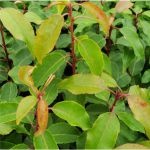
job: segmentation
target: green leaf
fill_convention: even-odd
[[[148,21],[140,20],[140,24],[143,31],[146,36],[147,34],[148,39],[150,39],[150,35],[149,32],[150,34],[150,29],[149,22]]]
[[[128,144],[124,144],[114,149],[117,149],[115,150],[120,149],[125,149],[123,150],[128,149],[148,149],[148,148],[142,145],[133,143],[126,143]]]
[[[15,84],[11,82],[8,82],[2,86],[1,93],[1,99],[4,99],[10,101],[15,98],[16,98],[17,94],[17,88],[16,84]]]
[[[5,124],[7,123],[3,124],[5,123],[0,123],[0,135],[6,135],[10,133],[14,128],[11,124]]]
[[[144,58],[144,54],[145,56],[144,52],[144,48],[139,38],[137,33],[133,29],[126,27],[122,28],[121,27],[120,31],[128,42],[129,42],[131,47],[133,48],[135,56],[137,56],[139,58]]]
[[[26,96],[28,97],[24,97],[19,104],[17,109],[16,116],[16,120],[17,126],[23,118],[28,114],[35,105],[37,103],[37,99],[33,96]]]
[[[48,129],[48,131],[49,129],[55,139],[57,143],[58,144],[71,143],[75,142],[79,135],[79,131],[74,127],[70,126],[68,123],[64,122],[58,122],[60,123],[56,123],[51,125],[50,126]]]
[[[149,17],[150,17],[150,10],[146,10],[148,11],[145,11],[141,14],[146,16]]]
[[[0,20],[1,20],[3,24],[15,38],[23,41],[26,42],[27,45],[32,54],[33,54],[33,49],[34,37],[34,33],[33,29],[31,25],[28,21],[23,15],[22,13],[17,10],[13,8],[4,8],[0,10]]]
[[[145,61],[144,59],[139,59],[135,58],[132,62],[129,67],[129,72],[130,72],[132,76],[134,76],[138,74],[142,71],[143,67],[144,67]]]
[[[95,4],[91,2],[86,2],[82,3],[82,6],[89,11],[92,15],[98,22],[102,27],[105,34],[108,35],[110,26],[109,23],[109,19],[103,10],[102,10]]]
[[[123,121],[130,129],[134,131],[138,131],[142,133],[145,133],[144,128],[130,113],[124,112],[117,112],[117,115],[121,121]]]
[[[150,69],[149,69],[145,71],[142,77],[142,83],[146,83],[150,82]]]
[[[102,73],[104,65],[103,56],[101,51],[100,48],[96,42],[90,39],[85,39],[81,40],[78,40],[77,42],[78,46],[78,50],[85,61],[89,67],[91,72],[92,73],[98,75],[100,75]]]
[[[29,11],[28,12],[24,14],[25,18],[30,22],[32,22],[36,24],[41,24],[43,20],[42,20],[40,16],[39,17],[36,13]]]
[[[94,123],[92,128],[87,132],[87,136],[86,145],[85,144],[86,149],[109,149],[114,147],[118,136],[118,134],[120,130],[120,125],[118,120],[115,114],[108,112],[110,113],[105,113],[99,116],[97,120]]]
[[[132,94],[130,91],[130,96],[128,98],[128,103],[130,108],[134,115],[135,119],[139,121],[143,126],[145,128],[146,134],[149,138],[150,140],[150,121],[149,123],[150,115],[149,117],[150,111],[150,103],[144,100],[139,96],[131,95]]]
[[[78,126],[82,128],[84,130],[86,130],[90,128],[90,119],[86,111],[83,106],[77,103],[78,102],[70,101],[63,101],[58,103],[53,106],[52,111],[59,117],[67,121],[70,125],[74,126]]]
[[[44,133],[38,136],[34,136],[33,141],[35,149],[58,149],[58,147],[53,137],[49,131],[45,131]]]
[[[41,64],[44,57],[51,51],[52,51],[60,34],[62,27],[64,23],[63,17],[60,15],[51,15],[49,18],[42,22],[42,23],[37,31],[37,36],[35,37],[34,50],[34,54],[36,57],[38,61],[38,63],[40,63]]]
[[[28,149],[29,150],[29,147],[25,144],[18,144],[16,145],[11,148],[10,149],[10,150],[23,149]]]
[[[16,112],[18,104],[17,103],[3,102],[5,103],[0,103],[0,123],[5,123],[10,122],[16,120]]]
[[[110,75],[103,72],[101,76],[101,77],[104,81],[107,86],[110,87],[118,87],[117,83],[116,82],[113,78],[113,77],[110,76]]]
[[[50,53],[48,56],[43,59],[43,63],[38,65],[34,70],[32,74],[32,75],[34,82],[35,86],[37,86],[37,87],[41,85],[43,85],[50,75],[55,73],[59,68],[66,64],[67,59],[66,55],[67,54],[62,51],[57,51]]]
[[[95,94],[100,92],[106,89],[106,86],[103,80],[98,76],[91,74],[78,74],[74,75],[61,81],[58,85],[59,89],[62,89],[67,90],[72,93],[75,94]]]

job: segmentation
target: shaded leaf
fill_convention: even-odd
[[[20,102],[17,109],[16,116],[16,124],[18,125],[23,118],[28,114],[35,105],[37,103],[37,99],[33,96],[26,96],[28,97],[24,97]]]
[[[44,57],[51,51],[52,51],[55,45],[61,31],[61,29],[64,23],[63,17],[60,15],[51,15],[49,18],[42,22],[42,23],[37,31],[37,36],[35,37],[34,50],[34,54],[36,57],[38,61],[38,63],[40,63],[41,64]]]
[[[49,129],[55,139],[58,145],[59,144],[70,143],[75,142],[78,136],[79,136],[79,132],[76,128],[69,125],[68,123],[64,122],[58,122],[60,123],[56,123],[51,125],[50,126],[48,129],[48,131]]]
[[[95,94],[100,92],[106,89],[106,86],[103,80],[98,76],[91,74],[77,74],[75,75],[74,75],[61,81],[58,85],[59,89],[62,89],[67,90],[74,94]]]
[[[44,133],[38,136],[34,136],[33,141],[35,149],[58,149],[58,147],[56,143],[56,142],[53,137],[49,131],[45,131]]]
[[[63,101],[58,103],[53,106],[52,111],[59,117],[67,121],[70,125],[74,126],[78,126],[82,128],[84,130],[86,130],[90,128],[90,120],[88,114],[82,105],[78,104],[77,102],[71,101]]]
[[[4,8],[0,10],[0,18],[3,24],[15,38],[23,41],[26,42],[27,45],[32,54],[33,54],[33,50],[34,36],[34,32],[31,25],[28,21],[23,15],[23,14],[16,9],[12,8]]]
[[[104,11],[99,8],[98,6],[91,2],[85,2],[81,4],[83,5],[82,6],[90,12],[93,16],[94,17],[96,18],[98,22],[102,27],[105,34],[108,35],[110,26],[109,25],[109,20],[107,16]]]
[[[142,133],[145,133],[144,128],[139,122],[135,119],[134,118],[130,113],[126,112],[117,112],[117,115],[119,118],[121,120],[131,129],[135,131],[138,131]]]
[[[145,56],[144,52],[144,48],[139,38],[137,33],[133,29],[126,27],[124,27],[120,29],[120,31],[124,36],[126,40],[130,43],[130,47],[131,45],[134,51],[135,56],[137,56],[139,58],[144,58],[144,54]]]
[[[77,42],[78,46],[78,50],[85,61],[89,67],[91,72],[92,73],[98,75],[100,75],[102,73],[104,65],[103,56],[99,46],[98,46],[96,42],[90,39],[85,39],[81,40],[78,40]]]
[[[1,93],[1,99],[7,100],[11,101],[12,99],[16,98],[17,94],[18,93],[16,84],[15,84],[11,82],[8,82],[2,86]]]
[[[114,147],[118,136],[118,134],[120,130],[120,125],[118,120],[115,114],[113,113],[105,113],[101,115],[100,115],[94,123],[92,128],[87,132],[87,136],[86,145],[85,144],[86,149],[109,149]]]

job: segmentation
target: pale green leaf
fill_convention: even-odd
[[[142,77],[142,83],[146,83],[150,82],[150,69],[149,69],[145,71]]]
[[[24,97],[19,104],[17,109],[16,116],[16,123],[19,124],[22,119],[30,112],[35,105],[37,101],[37,99],[33,96],[26,96],[28,97]]]
[[[1,20],[3,24],[15,38],[23,41],[26,42],[27,45],[32,54],[33,54],[33,49],[34,37],[34,33],[33,29],[31,25],[21,12],[20,12],[17,10],[13,8],[4,8],[0,10],[0,20]]]
[[[56,142],[53,137],[49,131],[45,131],[44,133],[38,136],[34,136],[33,141],[33,142],[35,149],[58,149],[58,147],[56,143]]]
[[[11,124],[5,124],[7,123],[3,124],[5,123],[0,123],[0,135],[6,135],[10,133],[14,128]]]
[[[41,17],[36,14],[36,13],[29,11],[28,12],[24,14],[25,18],[30,22],[32,22],[36,24],[41,24],[43,20],[40,18]]]
[[[70,125],[74,126],[78,126],[82,128],[84,130],[85,130],[89,129],[91,125],[90,123],[90,119],[88,114],[82,105],[78,104],[77,102],[71,101],[63,101],[58,103],[53,106],[52,111],[59,117],[67,121]]]
[[[133,29],[126,27],[122,28],[121,27],[120,31],[123,35],[125,39],[129,42],[131,47],[133,48],[135,56],[137,56],[139,58],[144,58],[144,54],[145,56],[144,52],[144,48],[139,38],[137,33]]]
[[[5,123],[10,122],[16,120],[16,112],[18,104],[17,103],[3,102],[5,103],[0,103],[0,123]]]
[[[25,144],[18,144],[9,149],[11,150],[22,149],[27,150],[28,149],[29,150],[29,147]]]
[[[51,15],[49,18],[42,22],[42,23],[37,31],[37,36],[35,37],[34,48],[34,54],[36,57],[39,63],[42,63],[43,58],[51,51],[52,51],[60,34],[62,27],[64,23],[63,17],[60,15]]]
[[[62,51],[55,51],[51,53],[46,57],[45,58],[44,60],[43,58],[43,63],[38,65],[37,66],[34,70],[32,74],[32,75],[34,82],[35,86],[37,86],[37,87],[45,83],[45,82],[51,74],[53,74],[61,67],[66,64],[67,60],[67,58],[66,53],[65,53]]]
[[[101,115],[100,115],[94,123],[92,128],[87,132],[87,136],[86,145],[85,144],[86,149],[110,149],[114,147],[115,146],[119,131],[120,131],[120,125],[118,120],[115,114],[114,113],[108,112],[109,113],[105,113]]]
[[[84,39],[82,40],[78,40],[77,42],[78,46],[78,50],[85,61],[89,67],[89,68],[91,72],[92,73],[98,75],[100,75],[102,73],[104,65],[103,56],[101,51],[100,48],[96,42],[90,39]]]
[[[67,90],[74,94],[95,94],[100,92],[106,89],[106,86],[103,80],[98,76],[91,74],[78,74],[74,75],[61,81],[58,85],[59,89]]]

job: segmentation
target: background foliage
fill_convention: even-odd
[[[146,1],[118,2],[114,1],[92,1],[86,2],[80,1],[64,2],[36,1],[18,1],[14,2],[4,1],[0,1],[0,30],[1,34],[0,39],[0,141],[0,149],[61,149],[86,149],[123,148],[137,149],[150,148],[150,89],[150,24],[150,2]]]

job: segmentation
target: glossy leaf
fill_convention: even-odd
[[[106,89],[106,86],[103,80],[98,76],[91,74],[78,74],[74,75],[61,81],[58,85],[59,89],[67,90],[74,94],[95,94],[100,92]]]
[[[131,1],[125,0],[127,1],[121,0],[118,2],[117,3],[115,7],[116,11],[119,13],[120,13],[132,7],[133,5],[133,3],[129,2]]]
[[[150,121],[149,123],[150,115],[149,117],[150,111],[150,103],[147,102],[139,96],[132,95],[128,97],[128,103],[130,108],[134,115],[135,119],[139,121],[143,126],[145,128],[146,134],[150,139]]]
[[[47,103],[44,99],[40,99],[37,106],[37,111],[36,109],[37,113],[36,116],[37,114],[37,120],[38,128],[35,134],[37,135],[41,135],[46,130],[48,121],[48,107]]]
[[[64,122],[58,122],[60,123],[55,123],[49,126],[48,131],[49,129],[55,139],[57,143],[57,144],[72,143],[76,141],[79,135],[79,131],[74,127],[70,126],[68,123]]]
[[[109,25],[109,20],[107,16],[104,11],[99,8],[98,6],[91,2],[85,2],[81,4],[83,5],[82,6],[86,9],[92,14],[94,18],[96,18],[98,22],[102,27],[105,34],[108,35],[110,26]]]
[[[34,54],[36,57],[38,61],[38,63],[40,63],[41,64],[44,57],[51,51],[52,51],[55,45],[61,31],[62,27],[64,23],[63,17],[60,15],[51,15],[49,18],[42,22],[42,23],[37,31],[37,36],[35,37],[34,50]]]
[[[137,56],[139,58],[144,58],[144,54],[145,56],[144,52],[144,48],[139,38],[137,33],[133,29],[126,27],[122,28],[121,27],[120,31],[128,42],[129,42],[131,47],[133,48],[135,56]]]
[[[37,102],[37,99],[33,96],[26,96],[28,97],[24,97],[19,104],[17,109],[16,116],[16,124],[18,125],[25,116],[30,112]]]
[[[0,10],[0,20],[1,20],[3,24],[15,38],[23,41],[26,42],[27,45],[32,54],[33,54],[33,49],[34,37],[34,33],[33,29],[31,25],[28,21],[23,15],[22,13],[17,10],[13,8],[4,8]]]
[[[2,103],[0,103],[0,123],[5,123],[10,122],[16,120],[16,111],[18,104],[14,103],[6,102]]]
[[[101,51],[100,48],[96,42],[90,39],[85,39],[81,40],[78,40],[77,45],[78,43],[78,50],[85,61],[89,67],[91,72],[92,73],[98,75],[100,75],[102,73],[104,65],[103,56]]]
[[[118,136],[118,134],[120,130],[120,125],[118,120],[115,114],[113,113],[105,113],[101,115],[100,115],[94,123],[92,128],[87,132],[87,136],[86,145],[85,144],[86,149],[110,149],[114,147]]]
[[[145,133],[144,128],[139,122],[135,119],[134,118],[130,113],[126,112],[117,112],[117,115],[121,121],[122,121],[131,129],[135,131],[138,131],[142,133]]]
[[[59,68],[66,64],[67,58],[66,59],[66,54],[61,51],[57,51],[50,53],[43,61],[43,63],[38,65],[34,70],[32,74],[32,75],[34,82],[35,86],[37,86],[37,87],[41,85],[43,85],[50,75],[55,73]]]
[[[58,103],[53,106],[52,111],[59,117],[67,121],[70,125],[74,126],[78,126],[84,130],[86,130],[90,128],[90,120],[88,114],[84,108],[84,107],[77,103],[78,102],[70,101],[63,101]]]
[[[2,99],[10,101],[15,98],[16,98],[18,90],[17,92],[17,88],[16,84],[12,83],[13,82],[8,82],[2,86],[1,93],[1,99]]]
[[[34,136],[33,141],[35,149],[58,149],[58,147],[56,143],[56,142],[53,137],[49,131],[45,131],[43,134],[36,136]]]

